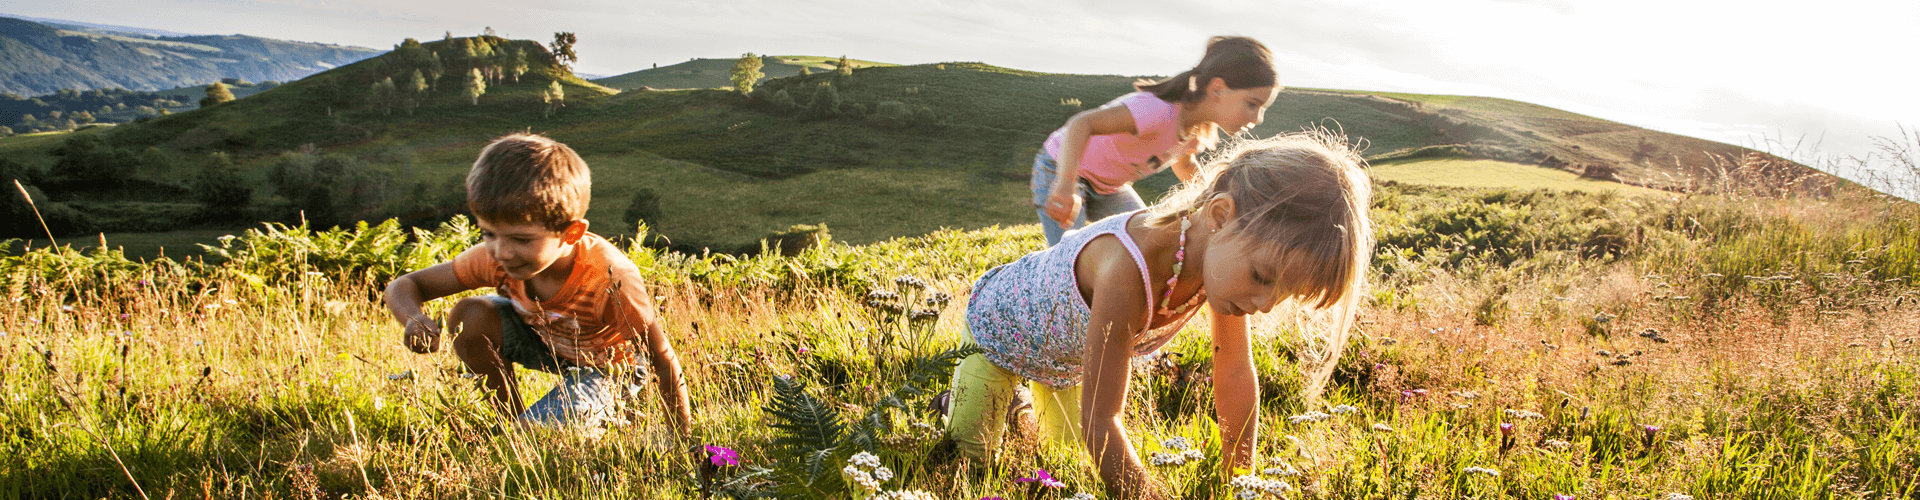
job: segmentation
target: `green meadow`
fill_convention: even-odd
[[[750,95],[711,87],[653,91],[582,80],[545,59],[518,76],[502,74],[475,98],[449,75],[407,107],[367,99],[366,88],[411,69],[396,60],[370,59],[223,104],[119,126],[0,138],[0,157],[22,165],[44,211],[62,211],[64,234],[0,244],[0,467],[0,498],[901,498],[984,499],[1109,498],[1083,451],[1040,437],[1029,415],[1013,417],[1014,436],[994,461],[969,463],[944,440],[938,399],[963,343],[969,288],[984,271],[1044,246],[1028,202],[1027,175],[1039,142],[1067,117],[1129,91],[1130,76],[1034,73],[977,63],[867,64],[838,76],[825,57],[774,56],[811,72],[767,79]],[[1378,239],[1361,314],[1322,400],[1299,398],[1309,345],[1285,313],[1256,329],[1261,411],[1258,461],[1250,469],[1222,467],[1213,417],[1209,336],[1198,325],[1134,367],[1124,422],[1164,498],[1413,499],[1891,499],[1920,497],[1920,207],[1756,152],[1501,99],[1288,88],[1255,135],[1317,127],[1342,131],[1372,159]],[[652,388],[603,425],[528,428],[502,424],[451,353],[411,354],[377,294],[393,277],[446,259],[478,242],[458,182],[490,139],[520,130],[542,133],[575,147],[594,169],[592,228],[617,240],[647,278],[688,380],[696,423],[690,439],[668,431]],[[831,239],[795,253],[761,251],[771,233],[824,222]],[[196,195],[214,175],[230,175],[248,195],[222,213]],[[889,472],[872,491],[843,471],[866,453]],[[545,393],[555,375],[519,370],[525,392]],[[1150,201],[1175,182],[1164,173],[1139,183]],[[1042,470],[1061,480],[1059,489],[1016,480]],[[332,184],[299,183],[306,171],[331,171]],[[492,39],[493,46],[543,50],[533,42]],[[81,149],[124,161],[85,164]],[[117,182],[81,182],[104,166]],[[694,66],[636,72],[659,78]]]

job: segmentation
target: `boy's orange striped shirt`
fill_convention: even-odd
[[[574,257],[573,270],[559,292],[543,301],[530,300],[523,281],[509,278],[500,264],[491,257],[482,244],[469,249],[453,259],[454,271],[462,286],[468,288],[497,287],[499,293],[510,298],[523,321],[544,340],[556,355],[584,366],[603,367],[613,364],[631,363],[654,317],[652,304],[636,266],[612,244],[597,234],[586,233]]]

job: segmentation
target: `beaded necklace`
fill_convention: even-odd
[[[1187,239],[1187,231],[1191,226],[1190,215],[1182,215],[1179,235],[1179,246],[1176,252],[1176,260],[1172,267],[1172,275],[1167,282],[1167,287],[1160,304],[1158,313],[1163,316],[1169,316],[1183,313],[1191,306],[1192,300],[1175,308],[1170,307],[1169,304],[1184,266],[1185,251]]]

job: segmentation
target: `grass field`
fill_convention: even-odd
[[[914,361],[960,345],[967,291],[980,272],[1042,246],[1035,226],[1022,225],[818,248],[797,256],[701,257],[634,248],[629,254],[649,278],[694,396],[696,437],[682,442],[663,427],[653,395],[643,393],[622,424],[502,430],[451,355],[407,353],[369,284],[414,265],[388,258],[439,260],[471,242],[471,229],[450,228],[409,248],[349,244],[393,236],[243,234],[231,247],[257,249],[223,265],[129,264],[113,255],[40,252],[0,259],[0,283],[13,303],[0,316],[0,454],[0,496],[28,498],[868,498],[835,473],[857,452],[872,452],[892,473],[885,490],[922,490],[943,499],[1106,497],[1082,452],[1041,439],[1023,422],[999,459],[980,470],[941,449],[941,416],[926,403],[945,383],[945,367],[914,368]],[[1324,402],[1297,399],[1299,339],[1287,328],[1260,330],[1255,353],[1262,387],[1260,457],[1254,470],[1220,471],[1207,372],[1211,349],[1199,326],[1164,349],[1181,355],[1134,373],[1125,422],[1141,456],[1175,452],[1184,437],[1200,458],[1150,472],[1171,499],[1235,498],[1227,477],[1249,473],[1286,485],[1287,494],[1237,498],[1623,498],[1898,499],[1920,493],[1920,290],[1915,205],[1886,199],[1814,201],[1700,197],[1660,200],[1612,194],[1391,186],[1382,188],[1374,214],[1383,231],[1370,297]],[[932,322],[907,322],[873,306],[876,291],[904,294],[909,302],[939,290],[953,295]],[[740,464],[717,467],[699,444],[737,450]],[[1052,491],[1013,480],[1048,470],[1066,486]],[[816,450],[828,473],[807,484],[805,450]],[[811,417],[771,413],[776,400],[812,405]],[[551,387],[553,375],[519,371],[529,393]],[[1619,243],[1614,251],[1584,252],[1595,241]],[[902,275],[922,278],[927,289],[894,281]],[[1611,226],[1636,228],[1612,241]]]
[[[1618,192],[1622,194],[1644,196],[1673,195],[1667,192],[1613,182],[1584,178],[1566,171],[1516,163],[1493,160],[1461,159],[1423,159],[1374,163],[1370,172],[1377,181],[1390,181],[1409,184],[1455,187],[1496,189],[1505,188],[1525,190],[1540,189],[1561,191]]]

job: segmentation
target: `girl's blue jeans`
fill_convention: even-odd
[[[1032,171],[1030,185],[1033,196],[1033,202],[1049,247],[1057,244],[1067,230],[1078,229],[1087,225],[1089,221],[1097,221],[1113,215],[1125,213],[1144,208],[1143,200],[1129,184],[1112,193],[1104,194],[1097,193],[1085,179],[1078,179],[1078,190],[1082,200],[1082,207],[1071,227],[1062,227],[1047,215],[1045,206],[1057,176],[1057,164],[1054,158],[1044,151],[1037,154]]]

